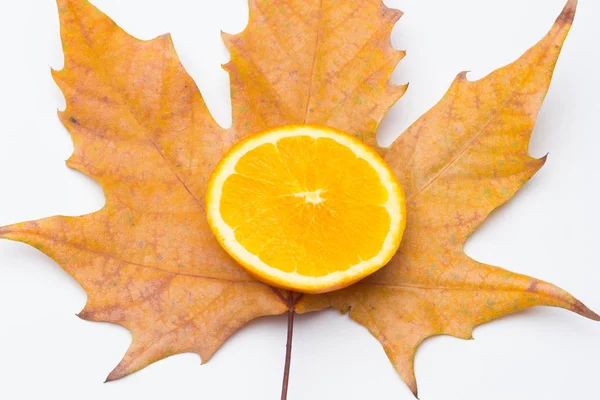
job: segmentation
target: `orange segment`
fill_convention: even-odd
[[[211,178],[207,196],[207,214],[211,228],[224,249],[255,277],[274,286],[305,293],[321,293],[343,288],[374,272],[388,262],[398,248],[405,226],[405,203],[404,194],[394,175],[377,153],[350,136],[329,128],[314,126],[287,126],[253,136],[239,143],[221,160]]]

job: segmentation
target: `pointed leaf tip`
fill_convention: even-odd
[[[226,44],[230,41],[231,41],[234,36],[234,35],[231,34],[227,32],[221,30],[220,33],[222,39]]]
[[[104,382],[105,383],[109,383],[120,379],[124,377],[124,374],[123,374],[118,371],[119,367],[118,365],[106,378]]]
[[[413,388],[411,385],[410,389],[412,393],[417,400],[419,400],[418,387],[417,389],[416,384]]]
[[[578,0],[569,0],[565,6],[563,10],[559,16],[556,21],[557,24],[561,24],[563,23],[568,24],[572,24],[575,16],[578,3]]]
[[[394,24],[400,20],[400,19],[404,14],[401,10],[393,8],[388,8],[384,5],[385,8],[388,13],[390,13],[392,22]]]
[[[471,72],[471,70],[468,70],[458,73],[455,79],[455,81],[465,81],[470,82],[468,79],[467,75]]]
[[[585,305],[580,301],[576,300],[572,308],[573,311],[580,315],[595,321],[600,321],[600,315],[593,311]]]

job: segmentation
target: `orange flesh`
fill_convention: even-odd
[[[235,172],[224,181],[220,207],[220,213],[225,223],[234,230],[235,239],[251,253],[270,266],[285,272],[295,272],[301,275],[319,277],[338,271],[343,271],[363,261],[373,258],[381,251],[382,245],[391,228],[391,220],[385,205],[388,200],[388,193],[376,171],[367,161],[358,157],[348,148],[329,138],[313,138],[305,136],[283,138],[274,143],[265,143],[243,155],[236,164]]]

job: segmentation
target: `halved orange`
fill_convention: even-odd
[[[374,272],[386,264],[398,249],[405,226],[405,198],[400,184],[385,162],[375,151],[348,135],[330,128],[300,125],[282,127],[253,136],[235,145],[217,166],[211,178],[207,195],[207,213],[210,226],[222,247],[252,275],[262,281],[277,287],[305,293],[321,293],[343,288]]]

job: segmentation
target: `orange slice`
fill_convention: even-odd
[[[352,137],[329,128],[314,126],[285,126],[253,136],[239,143],[221,160],[211,178],[207,195],[207,213],[210,226],[222,247],[252,275],[262,281],[277,287],[307,293],[321,293],[343,288],[374,272],[386,264],[397,251],[405,226],[405,199],[401,186],[383,159],[373,150]]]

